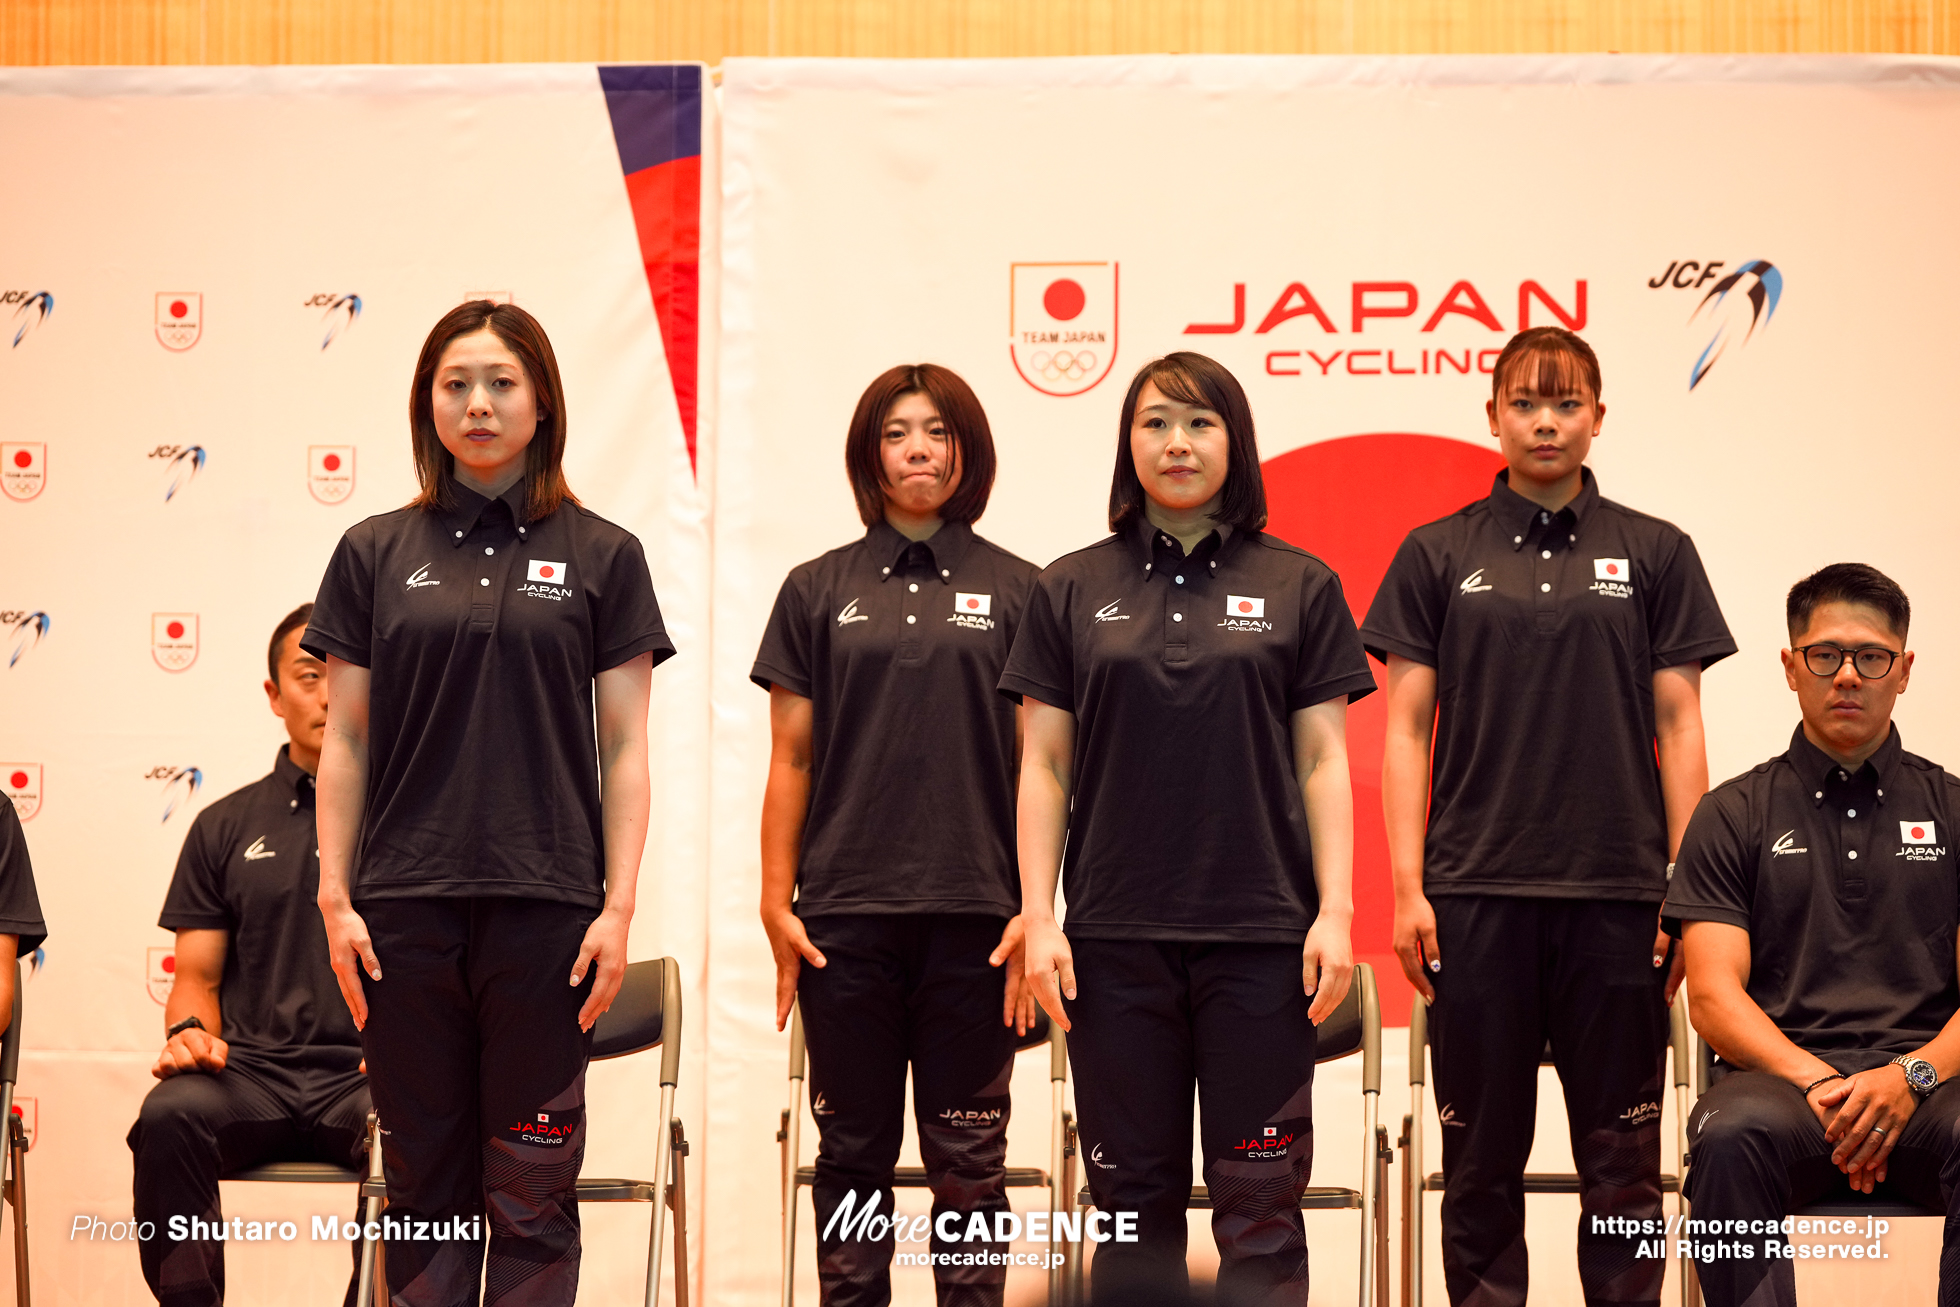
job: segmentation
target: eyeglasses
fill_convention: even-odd
[[[1865,646],[1850,650],[1828,643],[1797,647],[1793,651],[1802,654],[1809,671],[1822,678],[1836,675],[1847,657],[1851,658],[1857,674],[1863,679],[1876,680],[1887,676],[1900,654],[1883,646]]]

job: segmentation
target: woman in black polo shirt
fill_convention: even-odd
[[[672,654],[638,539],[577,504],[561,472],[567,413],[554,354],[541,326],[521,308],[479,300],[462,304],[438,321],[421,351],[410,393],[412,446],[421,492],[408,507],[361,522],[342,537],[322,584],[303,647],[327,660],[331,704],[318,778],[319,900],[342,993],[362,1032],[372,1097],[382,1123],[391,1217],[438,1232],[438,1238],[390,1240],[386,1260],[391,1293],[412,1302],[473,1303],[482,1277],[486,1301],[571,1303],[578,1283],[579,1217],[575,1188],[584,1142],[584,1075],[592,1025],[619,990],[649,809],[646,726],[651,667]]]
[[[1239,1300],[1306,1304],[1308,1265],[1298,1201],[1310,1174],[1315,1024],[1336,1009],[1350,982],[1352,812],[1345,744],[1346,704],[1375,688],[1336,575],[1316,557],[1264,533],[1265,498],[1251,411],[1237,379],[1210,358],[1182,351],[1147,364],[1123,401],[1106,539],[1056,561],[1040,575],[1000,688],[1021,700],[1027,717],[1018,818],[1027,977],[1044,1008],[1070,1030],[1086,1177],[1098,1208],[1116,1217],[1118,1240],[1097,1245],[1092,1273],[1098,1298],[1118,1303],[1183,1285],[1193,1083],[1202,1109],[1201,1145],[1221,1260],[1218,1288]],[[1052,903],[1066,848],[1067,929],[1057,926]],[[1123,1241],[1126,1214],[1135,1213],[1135,1242]]]
[[[1500,1307],[1527,1299],[1523,1172],[1532,1142],[1540,1058],[1548,1040],[1562,1082],[1582,1200],[1577,1261],[1587,1303],[1654,1303],[1661,1293],[1663,1261],[1637,1258],[1621,1223],[1660,1219],[1660,1097],[1670,989],[1658,912],[1674,850],[1708,781],[1698,694],[1702,669],[1736,650],[1691,540],[1670,524],[1604,499],[1584,460],[1605,416],[1597,356],[1575,333],[1547,326],[1516,334],[1497,358],[1486,417],[1507,463],[1487,497],[1408,534],[1363,623],[1364,644],[1388,666],[1383,798],[1395,897],[1394,944],[1406,976],[1432,1005],[1428,1019],[1444,1149],[1443,1254],[1450,1300]]]
[[[762,918],[777,965],[777,1028],[799,1000],[811,1063],[812,1109],[821,1134],[814,1189],[822,1298],[827,1307],[888,1303],[892,1239],[832,1235],[831,1216],[853,1193],[847,1213],[892,1213],[892,1178],[903,1134],[902,1097],[909,1060],[922,1158],[934,1196],[934,1216],[1005,1211],[1004,1162],[1015,1027],[1025,1030],[1034,1008],[1020,984],[1018,897],[1012,834],[1018,715],[995,689],[1037,569],[972,532],[991,492],[996,462],[988,420],[969,386],[947,368],[926,364],[890,368],[861,395],[846,436],[845,464],[867,534],[792,570],[780,591],[751,678],[771,694],[772,752],[762,820]],[[1006,1266],[934,1265],[941,1304],[1000,1304]],[[1005,1249],[934,1239],[935,1250],[958,1255]]]

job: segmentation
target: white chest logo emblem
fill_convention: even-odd
[[[428,573],[431,565],[424,565],[413,573],[406,581],[407,588],[418,588],[429,586],[439,585],[441,581],[429,577]]]
[[[1493,586],[1483,581],[1483,569],[1479,568],[1464,579],[1459,586],[1460,592],[1466,594],[1484,592],[1492,590]]]
[[[858,598],[853,598],[840,612],[836,620],[840,627],[856,622],[864,622],[869,620],[868,615],[857,613]]]
[[[275,857],[277,852],[265,848],[265,837],[261,836],[253,842],[242,854],[244,860],[259,860]]]

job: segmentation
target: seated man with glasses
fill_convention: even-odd
[[[1834,564],[1797,583],[1787,598],[1790,647],[1781,657],[1803,717],[1787,751],[1703,797],[1684,837],[1663,913],[1665,926],[1683,937],[1691,1020],[1718,1057],[1718,1080],[1689,1113],[1691,1230],[1701,1284],[1710,1307],[1777,1307],[1795,1302],[1793,1258],[1823,1250],[1832,1258],[1883,1256],[1871,1233],[1789,1237],[1780,1222],[1791,1209],[1854,1190],[1948,1211],[1939,1302],[1960,1304],[1960,1089],[1960,989],[1955,988],[1960,922],[1951,820],[1960,818],[1960,782],[1937,765],[1905,751],[1890,716],[1914,663],[1905,645],[1910,605],[1898,585],[1868,565]]]

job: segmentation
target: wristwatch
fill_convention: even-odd
[[[1918,1100],[1922,1101],[1938,1087],[1939,1083],[1936,1071],[1929,1062],[1909,1054],[1903,1054],[1891,1060],[1890,1064],[1900,1066],[1904,1071],[1908,1086]]]
[[[195,1014],[170,1025],[165,1032],[167,1040],[188,1029],[196,1029],[202,1031],[206,1029],[200,1019]]]

